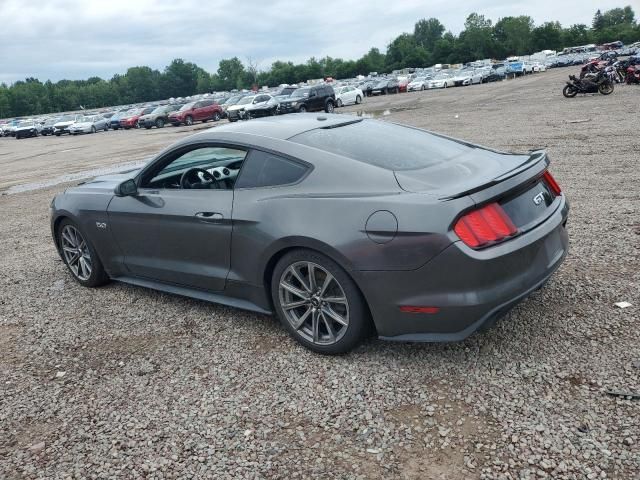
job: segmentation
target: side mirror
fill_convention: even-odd
[[[137,185],[134,179],[128,179],[119,184],[115,189],[115,195],[120,197],[131,196],[135,196],[138,192]]]

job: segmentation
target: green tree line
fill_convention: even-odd
[[[216,73],[210,73],[193,63],[176,58],[162,72],[143,65],[129,68],[124,75],[117,74],[108,80],[95,77],[84,80],[66,80],[42,82],[35,78],[28,78],[10,85],[0,84],[0,118],[30,115],[88,108],[152,101],[174,97],[183,97],[199,93],[245,88],[255,85],[269,85],[290,84],[321,77],[348,78],[371,72],[385,72],[406,67],[421,67],[441,63],[460,63],[487,58],[504,58],[510,55],[524,55],[545,49],[556,50],[569,46],[609,42],[619,40],[628,43],[640,40],[640,27],[630,6],[595,13],[591,26],[580,24],[563,27],[557,22],[550,21],[536,26],[530,16],[504,17],[494,23],[481,14],[473,13],[466,18],[464,28],[457,36],[447,30],[437,18],[421,19],[415,24],[413,32],[400,34],[387,47],[385,53],[374,47],[356,61],[327,57],[318,59],[313,57],[303,64],[275,60],[267,70],[260,71],[250,59],[246,65],[237,57],[221,60]]]

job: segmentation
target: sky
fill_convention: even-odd
[[[327,56],[356,60],[374,46],[384,52],[389,42],[403,32],[411,32],[416,21],[422,18],[437,17],[451,32],[459,33],[468,14],[476,11],[495,21],[504,16],[530,15],[536,24],[551,20],[560,21],[563,26],[579,23],[590,25],[595,11],[625,6],[638,0],[427,0],[317,0],[310,2],[287,0],[264,1],[244,0],[83,0],[0,0],[0,83],[10,83],[33,76],[41,80],[80,79],[97,76],[107,79],[132,67],[145,65],[161,70],[176,57],[193,62],[210,72],[216,72],[219,60],[236,56],[246,63],[249,58],[263,71],[275,60],[303,62],[312,56],[319,58]]]

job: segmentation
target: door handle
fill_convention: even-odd
[[[221,213],[213,212],[199,212],[194,215],[200,221],[208,223],[222,223],[224,217]]]

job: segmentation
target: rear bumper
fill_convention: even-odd
[[[388,340],[434,342],[460,341],[484,326],[489,326],[532,292],[541,287],[561,264],[566,255],[568,247],[568,237],[565,225],[569,207],[563,197],[562,203],[547,221],[527,233],[499,245],[482,250],[470,249],[460,241],[453,243],[436,257],[417,270],[386,272],[377,271],[358,272],[359,283],[368,302],[380,338]],[[425,306],[438,307],[439,311],[434,314],[400,313],[400,306]]]

